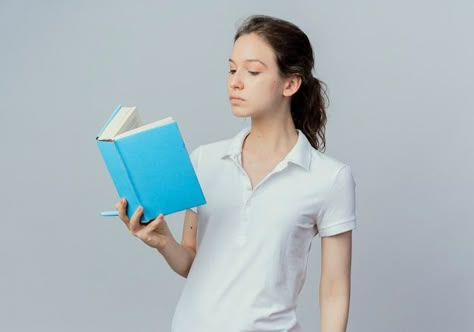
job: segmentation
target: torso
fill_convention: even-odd
[[[328,195],[337,183],[336,176],[342,168],[346,171],[345,180],[350,180],[350,174],[341,162],[334,160],[312,148],[303,134],[297,147],[289,158],[284,157],[283,164],[269,152],[264,155],[236,149],[248,132],[246,128],[231,141],[224,141],[202,146],[192,153],[192,160],[207,200],[207,204],[197,207],[198,221],[197,252],[173,317],[172,331],[186,332],[201,331],[218,332],[232,328],[236,331],[300,331],[295,305],[305,280],[307,263],[312,241],[318,232],[323,231],[326,237],[355,227],[355,218],[350,214],[354,210],[351,199],[344,199],[344,205],[336,211],[346,211],[332,217],[328,205]],[[253,193],[248,187],[250,178],[256,189]],[[247,173],[247,179],[241,171],[241,166]],[[278,174],[268,176],[279,169]]]

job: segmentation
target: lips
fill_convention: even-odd
[[[244,101],[244,99],[240,97],[235,95],[232,95],[228,98],[232,101]]]

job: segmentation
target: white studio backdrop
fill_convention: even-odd
[[[3,220],[0,235],[0,331],[169,331],[174,308],[185,280],[173,272],[161,256],[130,235],[119,219],[99,217],[100,210],[113,208],[117,197],[95,144],[95,136],[117,104],[136,105],[147,122],[171,115],[178,120],[189,150],[206,143],[232,136],[249,122],[232,116],[226,94],[227,63],[235,30],[242,19],[251,14],[267,14],[293,21],[308,34],[316,54],[316,75],[328,84],[331,103],[328,110],[327,153],[351,165],[357,185],[358,228],[354,232],[351,308],[348,331],[471,331],[474,327],[474,268],[472,263],[474,223],[473,104],[474,45],[471,41],[473,5],[472,1],[409,1],[385,2],[364,0],[356,2],[330,1],[239,1],[168,2],[162,1],[0,1],[0,110],[2,160],[0,164],[0,192]],[[319,290],[320,238],[314,238],[306,280],[297,311],[304,331],[319,331]],[[183,212],[166,218],[175,236],[181,238]]]

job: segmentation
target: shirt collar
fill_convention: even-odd
[[[308,171],[311,163],[311,152],[313,148],[308,140],[304,134],[301,130],[297,129],[298,133],[298,139],[294,147],[290,151],[286,157],[282,162],[293,163],[302,167]],[[246,137],[249,133],[251,128],[248,127],[243,129],[236,135],[230,140],[229,144],[222,155],[222,159],[223,158],[229,157],[234,160],[240,162],[240,157],[242,149],[243,142]]]

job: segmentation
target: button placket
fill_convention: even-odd
[[[245,221],[246,217],[245,213],[245,209],[240,210],[240,221],[238,225],[238,229],[235,236],[234,241],[238,246],[242,246],[245,244],[247,237],[246,223]],[[249,188],[249,180],[247,175],[244,170],[236,159],[234,159],[235,164],[239,170],[241,182],[241,185],[244,190],[242,190],[242,202],[244,207],[249,198],[250,193]]]
[[[241,221],[239,227],[239,233],[236,237],[236,241],[237,245],[241,246],[245,244],[247,240],[248,236],[248,230],[250,222],[250,211],[252,199],[255,193],[252,189],[250,181],[248,177],[242,169],[244,175],[243,180],[242,186],[243,190],[242,195],[243,202],[242,200]]]

